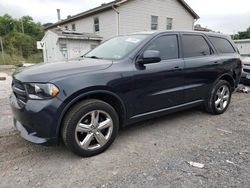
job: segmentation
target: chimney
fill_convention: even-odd
[[[58,21],[61,21],[60,9],[57,9],[57,13]]]

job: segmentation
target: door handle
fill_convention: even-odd
[[[179,66],[176,66],[173,68],[174,70],[181,69],[183,68]]]

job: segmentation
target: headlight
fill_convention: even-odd
[[[28,83],[30,84],[26,84],[26,86],[29,98],[34,99],[49,99],[53,97],[57,96],[58,92],[59,94],[59,89],[54,85],[50,83],[43,84],[37,83]]]

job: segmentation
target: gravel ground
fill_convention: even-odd
[[[0,81],[0,89],[1,93],[0,106],[0,187],[121,187],[188,187],[192,188],[199,187],[250,187],[250,119],[249,114],[250,110],[250,94],[236,93],[233,96],[231,105],[227,112],[219,116],[212,116],[198,109],[193,109],[173,114],[163,117],[129,126],[121,130],[118,137],[112,146],[104,153],[94,157],[88,158],[80,158],[67,150],[63,145],[52,147],[47,147],[35,145],[27,142],[18,136],[17,131],[12,128],[12,117],[8,103],[7,95],[9,88]],[[186,162],[191,161],[202,163],[206,166],[202,169],[191,166]]]

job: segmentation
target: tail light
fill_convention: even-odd
[[[243,67],[244,63],[243,63],[242,59],[240,59],[241,67],[241,72],[243,72]]]

